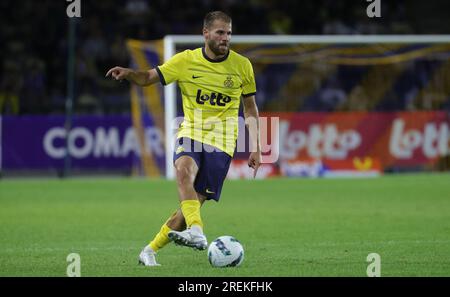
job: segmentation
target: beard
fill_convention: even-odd
[[[214,40],[210,40],[209,42],[208,40],[208,45],[211,51],[217,56],[222,56],[226,54],[228,52],[229,48],[229,44],[228,44],[224,46],[217,45]]]

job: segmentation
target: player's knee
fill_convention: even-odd
[[[192,170],[188,167],[181,166],[176,168],[176,175],[178,184],[182,186],[187,185],[192,185],[193,183],[195,178],[194,171]]]

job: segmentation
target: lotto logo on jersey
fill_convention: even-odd
[[[210,95],[206,94],[202,94],[202,90],[198,89],[196,97],[196,102],[199,104],[204,105],[206,101],[207,103],[209,100],[210,105],[215,106],[215,105],[220,106],[224,106],[231,101],[231,97],[223,95],[224,94],[213,92]]]

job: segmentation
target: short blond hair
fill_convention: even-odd
[[[228,15],[221,11],[214,11],[207,13],[204,19],[204,28],[210,28],[214,21],[217,20],[221,20],[225,22],[226,23],[231,24],[232,20]]]

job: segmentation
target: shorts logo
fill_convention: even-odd
[[[215,194],[215,192],[213,192],[208,189],[206,189],[206,193],[209,194]]]
[[[232,88],[234,84],[234,83],[231,76],[228,76],[226,80],[224,82],[224,86],[227,88]]]
[[[181,146],[177,148],[176,153],[177,154],[182,153],[180,152],[184,152],[184,147]]]
[[[210,95],[206,94],[202,94],[202,90],[198,89],[196,97],[196,102],[199,104],[203,105],[206,103],[205,102],[209,101],[210,105],[215,106],[215,105],[220,106],[224,106],[228,103],[231,102],[231,97],[227,96],[224,95],[220,93],[212,92]]]

